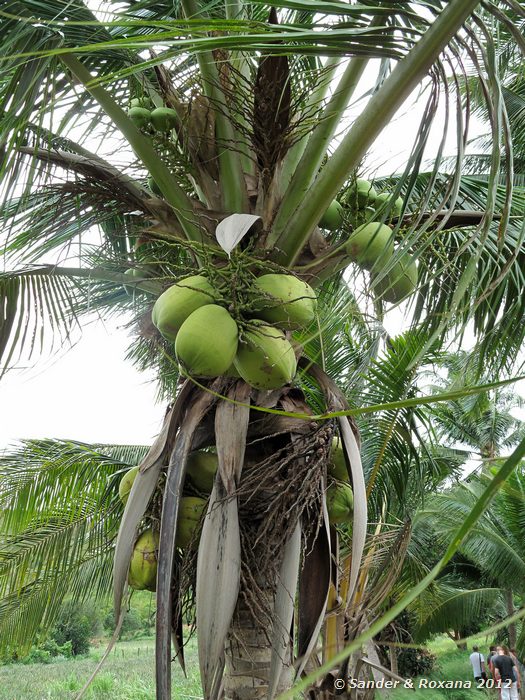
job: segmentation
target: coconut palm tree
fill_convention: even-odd
[[[0,457],[0,500],[2,543],[0,549],[1,635],[3,654],[22,653],[43,638],[52,625],[63,599],[82,600],[86,595],[104,599],[108,592],[110,567],[123,508],[119,495],[119,483],[124,483],[147,452],[146,446],[91,446],[71,441],[31,440]],[[464,455],[429,442],[419,445],[420,436],[413,428],[415,422],[423,426],[429,422],[422,407],[401,407],[397,410],[368,414],[361,431],[364,474],[370,489],[369,508],[371,522],[382,523],[369,535],[360,574],[362,591],[353,608],[354,616],[351,621],[341,606],[336,586],[330,585],[329,608],[323,627],[324,657],[329,662],[344,645],[344,631],[357,634],[365,618],[368,625],[378,619],[394,598],[398,599],[422,578],[425,558],[414,553],[410,522],[419,504],[456,470]],[[351,380],[353,403],[365,410],[383,400],[391,405],[405,396],[410,381],[415,389],[422,375],[406,369],[419,354],[424,338],[407,335],[391,339],[389,348],[372,361],[362,362],[373,337],[362,332],[359,352],[353,351],[336,314],[330,328],[332,344],[325,344],[325,361],[334,374],[344,357],[345,371],[350,375],[367,368],[360,393],[355,380]],[[351,531],[339,524],[340,589],[347,587],[351,546]],[[367,644],[365,659],[375,661],[375,674],[380,666],[373,643]],[[318,398],[305,386],[311,406]],[[48,606],[50,588],[54,606]],[[363,672],[370,668],[361,660]],[[403,570],[405,553],[409,558]]]
[[[464,503],[469,502],[464,490],[473,488],[476,482],[478,493],[492,468],[500,462],[502,453],[511,449],[522,439],[524,432],[523,422],[513,414],[512,410],[523,406],[521,397],[501,387],[485,394],[433,406],[431,410],[433,424],[436,430],[438,441],[464,449],[465,458],[473,456],[480,461],[477,469],[481,474],[469,476],[464,484],[461,480],[453,487],[437,497],[431,508],[433,513],[439,512],[439,528],[441,531],[443,511],[448,512],[449,508],[441,505],[441,498]],[[453,595],[435,595],[429,590],[427,596],[422,598],[418,606],[421,620],[420,632],[423,636],[431,631],[443,631],[452,618],[458,622],[479,619],[483,604],[489,604],[497,591],[500,608],[511,618],[515,614],[513,588],[514,581],[499,572],[499,562],[487,562],[485,555],[471,557],[464,562],[469,567],[475,567],[474,579],[479,583],[482,576],[488,577],[491,587],[480,588],[471,586]],[[447,377],[439,379],[437,385],[442,388],[458,387],[468,382],[478,359],[463,352],[441,357],[439,367],[447,369]],[[506,531],[505,538],[509,541],[516,539],[516,535],[510,535],[506,524],[499,522],[499,514],[506,513],[509,507],[508,498],[509,492],[518,493],[512,485],[522,471],[517,471],[503,488],[478,525],[478,529],[493,533]],[[423,508],[422,514],[416,518],[416,528],[430,529],[434,538],[436,524],[432,525],[426,517],[427,509]],[[511,646],[516,647],[516,626],[512,621],[509,625],[509,637]],[[492,523],[491,518],[498,519],[498,526]],[[519,577],[516,582],[520,589],[521,583]],[[476,537],[473,530],[470,537]]]
[[[523,208],[524,196],[498,184],[500,144],[508,139],[507,115],[498,79],[492,23],[523,25],[524,13],[519,1],[482,4],[477,0],[362,4],[328,3],[323,14],[310,0],[273,4],[128,1],[114,5],[78,2],[14,0],[2,8],[0,102],[1,166],[7,271],[0,276],[0,354],[6,371],[22,352],[35,353],[63,340],[86,313],[131,313],[137,334],[129,353],[139,367],[158,367],[160,394],[170,402],[159,437],[141,462],[121,518],[114,551],[113,584],[116,619],[120,618],[137,536],[149,532],[154,544],[146,559],[157,569],[157,697],[170,698],[171,644],[183,664],[182,605],[189,591],[195,596],[201,674],[205,698],[272,697],[292,684],[292,661],[298,674],[315,665],[315,649],[333,590],[348,619],[360,619],[348,634],[358,636],[368,621],[358,612],[368,565],[360,566],[367,536],[367,502],[375,514],[388,511],[391,494],[383,459],[389,446],[397,446],[399,466],[418,431],[417,421],[404,410],[417,404],[415,380],[423,362],[448,337],[473,326],[486,365],[512,365],[525,328],[520,260],[524,232],[510,214]],[[369,415],[387,394],[388,376],[376,359],[385,336],[380,326],[386,305],[411,299],[411,335],[396,342],[388,339],[388,351],[402,365],[399,400],[379,414],[375,457],[362,470],[357,426],[346,410],[358,393],[375,398],[360,410]],[[365,182],[366,156],[374,141],[421,84],[427,105],[402,177],[389,181]],[[478,74],[492,119],[495,158],[486,181],[461,179],[461,165],[467,141],[468,101],[460,98],[464,72]],[[217,473],[199,535],[196,529],[184,547],[177,538],[192,519],[184,508],[187,462],[198,449],[217,454]],[[334,431],[339,435],[354,500],[351,539],[341,537],[347,575],[340,581],[333,563],[340,549],[328,487]],[[440,99],[445,103],[445,123],[455,105],[457,166],[451,176],[440,173],[441,146],[429,173],[419,173]],[[333,340],[334,316],[341,313],[336,332],[348,338],[344,354]],[[347,108],[358,96],[360,111],[349,120]],[[400,504],[407,489],[399,477],[396,492]],[[19,586],[34,584],[31,571]]]
[[[502,451],[509,451],[521,440],[525,432],[524,423],[511,412],[523,406],[523,400],[519,395],[505,388],[498,388],[475,397],[464,398],[434,406],[432,410],[432,419],[438,438],[450,446],[458,446],[463,449],[470,448],[470,455],[485,461],[485,466],[493,460],[501,456]],[[474,363],[479,362],[475,355],[468,355],[465,351],[443,356],[439,361],[439,366],[447,370],[447,378],[439,378],[435,386],[439,390],[457,388],[463,385],[468,385],[471,378],[479,373]]]
[[[522,465],[510,477],[487,510],[461,546],[460,551],[467,560],[474,563],[492,584],[492,588],[500,590],[501,606],[505,612],[504,617],[513,618],[518,609],[523,607],[523,570],[524,562],[522,540],[522,522],[524,510],[524,470]],[[421,517],[434,524],[439,517],[439,530],[446,539],[446,533],[453,529],[452,521],[466,511],[490,477],[488,473],[472,474],[468,479],[437,495],[421,513]],[[523,655],[525,635],[521,621],[510,619],[508,626],[508,635],[510,644],[519,649],[519,653]],[[491,468],[497,470],[497,465]]]

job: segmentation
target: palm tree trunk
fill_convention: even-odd
[[[512,617],[515,613],[513,598],[513,593],[512,589],[506,589],[504,594],[507,616]],[[509,645],[510,649],[515,648],[516,644],[517,636],[516,624],[513,622],[508,624],[508,631]]]
[[[269,626],[258,622],[246,600],[240,598],[231,628],[225,651],[224,700],[265,700],[268,696],[268,688],[270,681],[270,672],[272,652]],[[278,684],[277,696],[292,685],[291,646],[286,655],[284,668]],[[266,607],[271,606],[273,602],[273,594],[269,584],[266,589],[266,601],[258,601],[264,602]]]
[[[448,636],[454,641],[458,649],[463,650],[465,650],[467,647],[466,643],[463,643],[458,640],[462,639],[462,635],[460,630],[453,630],[453,632],[452,633],[448,632]]]
[[[238,494],[239,504],[239,517],[245,525],[241,538],[242,560],[241,587],[225,647],[225,666],[223,680],[224,700],[265,700],[271,695],[276,698],[293,683],[293,665],[292,632],[294,604],[301,554],[301,539],[300,516],[289,518],[299,503],[295,502],[299,491],[308,483],[301,449],[292,447],[297,439],[313,440],[319,429],[315,424],[280,416],[270,416],[251,422],[248,431],[248,442]],[[274,398],[275,405],[290,411],[310,412],[301,396],[289,397],[286,390],[283,396]],[[290,456],[295,448],[299,453],[290,463]],[[262,474],[260,470],[261,462],[265,465]],[[313,475],[309,473],[310,482],[314,483]],[[283,536],[283,530],[288,530],[288,536]],[[249,444],[255,440],[256,446]]]
[[[390,659],[390,669],[394,674],[399,674],[397,648],[392,644],[389,649]]]

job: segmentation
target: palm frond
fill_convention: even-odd
[[[23,650],[42,637],[52,625],[65,594],[79,600],[91,596],[107,596],[110,586],[112,549],[123,507],[118,498],[118,484],[122,473],[138,462],[146,451],[146,447],[113,445],[93,446],[75,442],[46,440],[28,440],[0,457],[0,530],[2,534],[0,557],[0,633],[2,651],[8,648]]]
[[[23,350],[28,350],[28,360],[34,353],[41,354],[46,348],[52,350],[63,345],[68,341],[77,322],[74,306],[74,301],[78,291],[76,281],[67,275],[48,274],[49,270],[35,269],[17,273],[0,273],[0,358],[2,362],[0,373],[4,373],[12,363],[18,360]]]
[[[423,594],[417,602],[417,624],[415,634],[416,641],[425,641],[435,634],[442,633],[452,630],[460,630],[468,627],[473,621],[482,619],[494,604],[501,592],[500,588],[489,588],[465,589],[453,585],[453,581],[448,581],[443,577]]]
[[[378,510],[378,518],[384,503],[387,508],[401,508],[398,517],[405,517],[404,508],[415,508],[417,498],[422,497],[427,487],[426,482],[432,472],[428,467],[433,458],[431,452],[426,453],[426,466],[423,471],[418,445],[422,440],[421,427],[428,423],[423,412],[411,409],[386,411],[358,422],[362,438],[363,463],[369,495]],[[408,398],[416,391],[419,368],[432,359],[433,351],[425,351],[428,337],[422,332],[409,332],[394,338],[389,338],[386,350],[370,363],[365,373],[365,384],[363,390],[355,394],[350,393],[350,401],[360,406],[370,405],[380,401],[395,401]]]
[[[459,550],[471,561],[476,562],[477,566],[495,581],[504,587],[508,581],[520,581],[525,574],[525,558],[521,535],[524,513],[523,467],[519,467],[496,497],[492,508],[484,514]],[[469,509],[488,481],[490,477],[471,475],[468,482],[460,483],[448,490],[435,496],[418,517],[424,518],[434,524],[434,529],[439,539],[448,537],[456,524]]]

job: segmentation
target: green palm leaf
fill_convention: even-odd
[[[19,447],[0,456],[0,527],[1,537],[0,566],[0,634],[2,652],[8,648],[26,650],[34,641],[43,637],[52,625],[65,595],[79,601],[87,597],[106,597],[109,591],[114,541],[122,511],[118,495],[119,477],[145,454],[146,448],[139,446],[90,446],[77,442],[45,440],[24,441]]]

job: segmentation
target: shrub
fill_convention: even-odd
[[[398,652],[398,664],[399,674],[403,677],[411,678],[422,675],[425,676],[433,669],[436,659],[434,655],[424,649],[408,648],[401,648]]]
[[[51,663],[52,658],[51,654],[47,651],[43,649],[39,648],[32,648],[28,654],[19,661],[23,664],[29,664],[40,663],[47,664]]]
[[[97,610],[94,604],[80,604],[73,602],[68,602],[63,606],[56,624],[50,635],[50,639],[54,641],[60,648],[70,642],[71,646],[71,652],[73,656],[87,653],[90,646],[90,639],[100,633],[101,629],[101,621],[100,614]]]
[[[53,639],[50,638],[41,645],[41,649],[48,652],[52,657],[60,656],[66,658],[71,658],[73,655],[72,644],[71,640],[66,641],[64,644],[60,645]]]
[[[152,620],[150,615],[143,611],[132,608],[125,615],[119,637],[119,639],[128,639],[143,635],[149,635],[152,630]],[[104,619],[104,630],[109,635],[113,634],[115,627],[114,613],[111,609]]]

